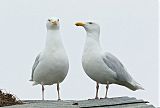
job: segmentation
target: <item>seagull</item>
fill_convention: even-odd
[[[85,30],[87,35],[82,58],[82,65],[85,72],[92,80],[96,81],[96,94],[95,99],[98,99],[98,95],[99,83],[101,84],[105,84],[106,86],[106,93],[104,98],[107,98],[107,94],[109,86],[109,84],[116,84],[127,87],[128,88],[134,91],[139,89],[143,89],[141,85],[134,80],[127,71],[123,64],[118,60],[115,56],[108,52],[104,52],[101,48],[99,40],[100,32],[100,26],[94,22],[79,22],[75,23],[76,26],[80,26],[84,27]]]
[[[69,63],[68,58],[65,51],[63,44],[61,40],[60,29],[59,19],[55,19],[51,18],[53,19],[48,19],[46,24],[47,30],[47,37],[45,47],[42,51],[36,58],[32,68],[31,80],[29,80],[34,82],[33,85],[35,85],[40,84],[42,87],[42,100],[44,100],[44,85],[50,85],[57,84],[58,100],[60,100],[59,84],[64,80],[68,72],[69,67]]]

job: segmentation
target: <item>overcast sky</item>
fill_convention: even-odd
[[[48,18],[55,17],[60,19],[62,39],[70,61],[70,68],[67,77],[61,85],[61,98],[67,100],[74,99],[84,99],[93,98],[95,95],[95,82],[88,77],[83,70],[81,63],[81,58],[86,35],[84,29],[73,25],[77,21],[96,21],[101,27],[101,37],[100,37],[102,48],[106,51],[110,52],[120,59],[134,79],[142,85],[145,89],[145,91],[136,91],[134,92],[124,87],[116,85],[111,85],[108,93],[109,97],[128,96],[146,100],[157,106],[158,104],[158,32],[158,0],[92,0],[23,0],[1,0],[0,3],[0,48],[1,52],[0,57],[0,88],[15,94],[21,99],[41,99],[41,85],[32,86],[32,82],[27,81],[30,79],[32,66],[37,55],[44,47],[46,36],[46,28],[45,23]],[[46,86],[45,93],[45,99],[57,99],[56,85],[52,86]],[[101,85],[99,93],[101,98],[105,96],[105,86]]]

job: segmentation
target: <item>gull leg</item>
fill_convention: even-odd
[[[42,100],[44,100],[44,85],[42,83]]]
[[[109,81],[107,81],[106,90],[105,98],[107,98],[107,96],[109,85]]]
[[[60,98],[60,94],[59,89],[60,91],[59,83],[58,81],[57,86],[58,98],[58,100],[62,100]]]
[[[95,99],[98,99],[98,96],[99,84],[100,83],[96,82],[96,95]]]

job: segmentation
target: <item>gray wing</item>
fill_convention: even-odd
[[[116,72],[117,78],[117,80],[124,81],[128,81],[132,79],[131,77],[127,72],[125,68],[121,62],[114,56],[111,54],[107,52],[106,52],[103,58],[103,60],[108,67],[113,71]]]
[[[33,75],[36,68],[39,63],[40,53],[39,53],[35,60],[35,61],[32,68],[31,80],[29,81],[33,81]]]

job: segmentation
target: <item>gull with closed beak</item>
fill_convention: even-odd
[[[139,89],[143,89],[141,85],[134,80],[127,71],[122,63],[114,56],[110,53],[108,52],[104,52],[101,48],[99,40],[100,32],[100,26],[97,24],[93,22],[78,22],[74,25],[79,26],[83,26],[86,31],[86,40],[83,53],[82,60],[82,65],[85,72],[92,80],[96,81],[96,94],[95,99],[98,99],[98,94],[99,84],[106,84],[106,91],[105,98],[107,98],[107,94],[109,86],[109,84],[116,84],[124,86],[134,91]]]
[[[34,63],[32,70],[31,79],[32,80],[29,80],[34,82],[33,86],[34,85],[40,84],[42,87],[42,100],[44,100],[44,85],[50,85],[57,84],[58,100],[60,100],[59,84],[64,80],[68,72],[69,67],[69,63],[67,55],[63,46],[63,44],[61,40],[60,28],[59,19],[48,19],[46,24],[47,28],[47,37],[45,47],[42,51],[37,57]]]

